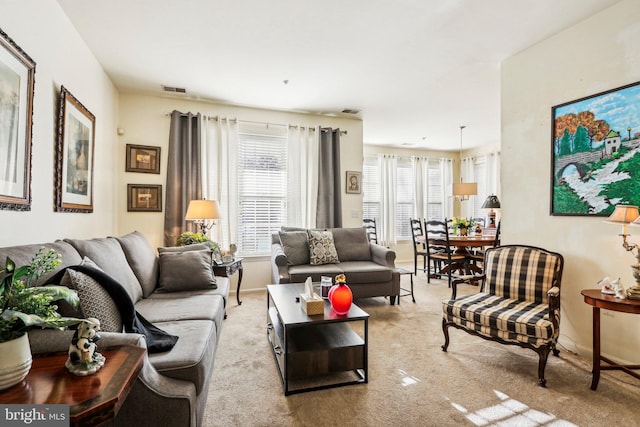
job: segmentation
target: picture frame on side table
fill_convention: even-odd
[[[55,198],[56,204],[55,209],[59,212],[93,213],[93,182],[95,135],[95,116],[76,98],[62,85],[58,121],[58,131],[56,149],[56,161],[55,165],[56,177]]]
[[[359,194],[361,193],[361,172],[353,171],[346,171],[346,193]]]
[[[162,212],[162,185],[146,184],[127,184],[127,211],[132,212]]]
[[[151,146],[128,144],[126,146],[126,163],[125,172],[134,172],[160,174],[160,161],[161,147],[157,146]]]
[[[31,165],[33,105],[36,63],[6,34],[0,29],[0,210],[27,211],[31,210]]]
[[[640,103],[640,82],[631,84],[552,107],[551,146],[551,187],[550,214],[561,216],[609,216],[618,204],[640,205],[640,194],[637,190],[640,185],[640,113],[636,106]]]

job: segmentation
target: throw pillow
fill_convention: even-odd
[[[212,249],[208,243],[199,243],[197,244],[188,245],[184,246],[162,247],[158,247],[158,253],[175,252],[179,252],[194,251]]]
[[[288,232],[280,231],[279,234],[281,244],[289,265],[304,265],[310,263],[309,246],[308,239],[306,231],[292,231]]]
[[[122,332],[123,326],[119,310],[115,303],[106,290],[97,282],[89,276],[81,272],[67,269],[64,277],[61,283],[68,283],[69,287],[77,291],[79,299],[79,310],[84,318],[94,317],[100,321],[100,330],[107,332]],[[90,258],[84,257],[80,265],[88,266],[102,271]]]
[[[332,233],[329,231],[322,231],[308,230],[308,235],[310,258],[310,265],[317,265],[337,263],[340,263],[337,253],[334,242]]]
[[[215,276],[213,275],[212,262],[212,252],[209,248],[204,250],[191,250],[176,252],[172,251],[166,252],[160,252],[159,259],[160,273],[159,284],[161,289],[168,292],[194,290],[213,289],[217,288]]]

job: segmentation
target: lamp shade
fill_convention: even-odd
[[[459,196],[457,197],[477,195],[477,183],[454,183],[452,188],[452,192],[453,196]]]
[[[185,220],[201,220],[216,219],[220,218],[218,202],[214,200],[191,200],[188,207],[185,217]]]
[[[497,196],[495,195],[489,195],[481,207],[481,209],[497,209],[501,207],[500,202]]]
[[[640,215],[639,210],[637,206],[629,205],[616,205],[614,212],[607,218],[606,222],[610,223],[619,224],[628,224],[635,221]]]

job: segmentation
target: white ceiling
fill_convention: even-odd
[[[107,1],[57,0],[120,91],[162,95],[161,85],[187,88],[187,97],[239,105],[339,115],[344,108],[361,110],[358,115],[363,121],[365,144],[404,145],[441,150],[460,149],[460,125],[464,125],[464,148],[500,143],[500,61],[614,4],[619,0],[300,0],[111,0]]]

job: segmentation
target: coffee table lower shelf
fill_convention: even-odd
[[[305,323],[285,326],[280,319],[276,307],[269,307],[268,312],[268,336],[282,382],[285,395],[324,389],[368,382],[367,371],[367,319],[345,321],[319,322]],[[364,338],[354,331],[348,324],[355,321],[364,321]]]

